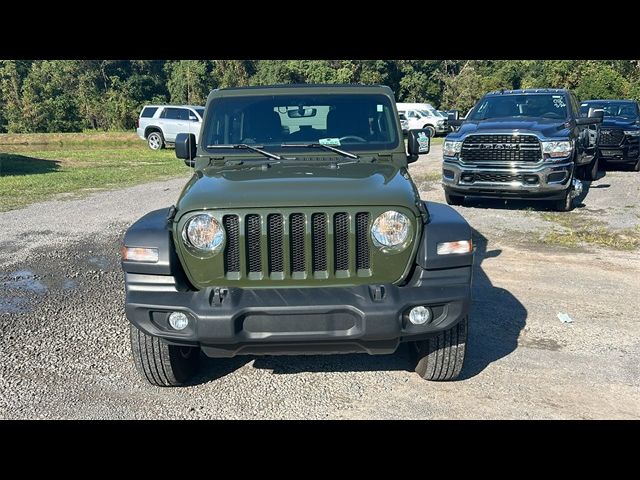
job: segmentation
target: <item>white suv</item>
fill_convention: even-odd
[[[418,103],[397,103],[397,109],[400,114],[404,114],[409,124],[409,129],[428,129],[431,133],[431,137],[435,137],[436,134],[444,134],[448,133],[448,121],[439,114],[430,104]]]
[[[149,148],[156,150],[163,148],[168,144],[173,144],[178,133],[193,133],[198,139],[204,113],[204,107],[200,106],[184,105],[177,106],[173,105],[148,105],[143,107],[136,125],[138,137],[147,141]]]

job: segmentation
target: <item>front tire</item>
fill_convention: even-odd
[[[464,196],[456,195],[452,194],[445,190],[445,199],[447,204],[450,205],[459,206],[463,205],[464,201]]]
[[[151,150],[159,150],[164,148],[165,144],[164,139],[162,133],[157,131],[152,131],[147,137],[148,145]]]
[[[599,163],[599,159],[595,158],[590,164],[584,167],[584,171],[583,176],[585,180],[590,181],[594,181],[598,179]]]
[[[468,317],[464,317],[458,324],[434,337],[419,341],[411,342],[409,347],[416,362],[415,370],[424,380],[439,381],[455,380],[459,375],[463,367],[465,357],[468,326]]]
[[[435,127],[434,127],[430,125],[426,125],[422,127],[424,128],[422,129],[428,130],[430,133],[430,138],[434,138],[435,137],[437,132],[436,131]]]
[[[573,189],[569,188],[561,199],[554,201],[553,205],[554,211],[564,212],[568,212],[573,210],[574,204],[574,199],[572,195],[572,190]]]
[[[164,343],[159,338],[148,335],[130,323],[130,332],[131,348],[135,365],[141,376],[151,385],[163,387],[183,386],[192,378],[197,371],[199,362],[199,348],[193,347],[183,347]]]

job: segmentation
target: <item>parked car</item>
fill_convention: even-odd
[[[580,110],[581,116],[588,116],[590,109],[603,109],[604,117],[599,133],[598,142],[598,152],[601,160],[607,163],[626,163],[632,165],[635,171],[640,171],[640,110],[638,102],[630,100],[588,100],[581,103]]]
[[[444,134],[448,132],[448,119],[442,118],[430,104],[424,103],[398,103],[397,108],[399,112],[405,115],[408,121],[410,129],[426,129],[430,131],[430,136],[434,137],[438,134]]]
[[[452,207],[422,200],[405,168],[429,150],[430,138],[426,129],[410,130],[405,148],[392,90],[383,86],[343,85],[283,85],[213,90],[207,100],[205,120],[196,148],[195,134],[178,134],[175,155],[196,169],[174,206],[148,213],[129,228],[124,239],[122,266],[125,272],[126,315],[131,324],[131,345],[136,368],[149,383],[161,386],[184,385],[195,372],[201,351],[212,358],[249,354],[392,353],[405,341],[414,355],[416,372],[426,380],[450,380],[460,375],[465,355],[473,257],[470,226]]]
[[[399,114],[400,123],[402,131],[404,137],[408,134],[409,127],[409,123],[404,113],[399,113]]]
[[[153,150],[158,150],[163,148],[168,144],[173,144],[178,133],[193,133],[197,136],[201,126],[204,113],[204,107],[191,105],[145,105],[141,111],[136,125],[138,137],[147,141],[149,147]]]
[[[604,113],[595,109],[589,117],[580,117],[578,101],[572,92],[562,89],[528,89],[524,90],[504,90],[488,93],[475,105],[463,122],[452,116],[450,123],[461,124],[459,129],[446,137],[443,147],[443,183],[447,204],[462,205],[465,196],[550,200],[558,211],[572,210],[574,198],[580,194],[582,187],[580,180],[593,180],[597,178],[598,160],[596,149],[597,129]]]

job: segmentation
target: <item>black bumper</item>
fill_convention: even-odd
[[[640,155],[639,141],[631,142],[626,141],[620,146],[611,146],[613,147],[603,146],[599,148],[599,158],[608,163],[633,163],[637,162]]]
[[[456,195],[472,197],[479,197],[493,199],[535,200],[558,200],[564,198],[569,187],[567,182],[563,190],[542,191],[524,190],[503,190],[488,188],[476,188],[472,187],[463,189],[449,186],[445,186],[445,189],[452,194]]]
[[[424,270],[418,267],[405,287],[390,284],[324,288],[252,289],[231,288],[227,290],[206,289],[198,291],[182,291],[173,276],[126,273],[126,316],[140,330],[174,344],[200,346],[207,355],[215,357],[229,357],[239,354],[300,354],[366,352],[372,354],[393,353],[401,341],[422,339],[451,328],[469,313],[471,293],[471,266],[437,270]],[[416,305],[429,305],[433,310],[432,320],[425,325],[417,326],[408,323],[407,310]],[[183,331],[172,330],[168,322],[168,314],[173,311],[184,312],[190,318],[189,326]]]

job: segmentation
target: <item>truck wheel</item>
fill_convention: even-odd
[[[573,189],[569,188],[561,199],[554,201],[554,210],[561,212],[567,212],[572,210],[574,205],[574,199],[572,195],[572,190]]]
[[[151,385],[164,387],[171,386],[183,386],[197,372],[199,360],[199,348],[193,347],[184,347],[166,344],[159,339],[146,334],[130,323],[130,333],[131,347],[135,365],[138,371]]]
[[[464,201],[464,196],[457,195],[451,194],[445,190],[445,199],[448,205],[454,205],[459,206],[463,205]]]
[[[147,140],[149,148],[153,150],[159,150],[165,147],[164,139],[162,133],[157,131],[153,131],[147,136]]]
[[[588,165],[584,167],[585,169],[584,176],[586,181],[593,181],[597,180],[598,176],[599,164],[599,160],[600,159],[596,158]]]
[[[434,138],[436,135],[436,128],[430,125],[426,125],[422,127],[424,128],[423,129],[429,130],[430,134],[430,138]]]
[[[434,337],[421,341],[411,342],[409,348],[417,362],[415,370],[424,380],[444,381],[457,379],[462,369],[465,357],[468,325],[468,317],[464,317],[458,324]]]

